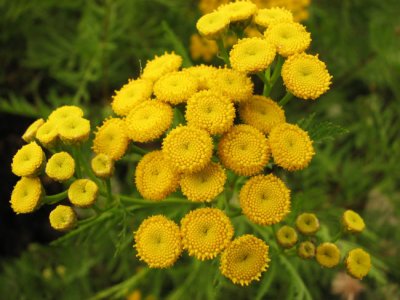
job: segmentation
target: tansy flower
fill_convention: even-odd
[[[83,118],[78,116],[72,116],[60,122],[58,129],[59,135],[62,141],[68,144],[73,144],[86,141],[88,139],[90,132],[90,124],[89,120]]]
[[[190,39],[190,51],[191,57],[195,60],[203,59],[204,61],[208,62],[212,60],[217,53],[218,52],[218,48],[217,44],[214,40],[210,40],[203,37],[198,34],[192,34],[191,38]]]
[[[181,255],[182,249],[180,230],[176,223],[161,215],[157,215],[148,218],[142,222],[135,234],[135,245],[138,258],[148,264],[150,268],[167,268],[172,266]]]
[[[307,132],[303,130],[298,126],[293,124],[283,123],[275,126],[272,129],[269,136],[269,142],[274,162],[279,166],[287,170],[292,171],[301,170],[307,167],[315,153],[313,147],[312,142]]]
[[[305,27],[301,24],[292,22],[293,23],[281,23],[272,25],[268,27],[264,34],[266,39],[266,42],[271,43],[276,46],[276,51],[284,57],[287,57],[297,53],[300,53],[306,50],[309,46],[311,42],[311,36],[309,32],[307,32]]]
[[[201,65],[192,66],[184,69],[183,71],[188,73],[197,79],[198,85],[198,89],[200,90],[209,89],[210,87],[210,81],[212,81],[214,76],[213,75],[214,71],[217,70],[215,67],[208,65],[201,64]]]
[[[114,160],[119,160],[125,153],[127,149],[129,143],[129,139],[126,133],[125,122],[118,118],[110,118],[105,120],[101,126],[97,128],[97,132],[95,132],[95,136],[93,141],[93,145],[92,150],[97,154],[101,153],[105,154]]]
[[[39,177],[22,177],[17,183],[12,191],[10,203],[11,203],[11,207],[16,214],[25,213],[30,213],[36,210],[40,206],[43,190]]]
[[[48,120],[55,121],[59,122],[69,118],[70,117],[83,117],[83,112],[81,108],[77,106],[70,106],[66,105],[60,107],[56,109],[48,116]]]
[[[255,14],[257,10],[257,6],[253,3],[250,1],[245,1],[237,1],[222,5],[218,7],[218,12],[219,12],[225,15],[229,18],[230,22],[240,22],[245,21],[249,19]]]
[[[360,280],[368,274],[371,268],[371,259],[369,254],[362,249],[361,248],[357,248],[350,251],[347,256],[345,262],[348,274]]]
[[[154,85],[154,93],[158,100],[170,103],[174,105],[185,102],[198,90],[198,86],[197,79],[188,73],[183,71],[169,73],[160,78]]]
[[[68,190],[68,198],[72,204],[78,207],[84,208],[89,207],[95,203],[98,193],[98,186],[92,181],[88,179],[78,179],[73,182],[70,186]]]
[[[297,217],[296,222],[296,228],[303,234],[307,235],[311,235],[315,234],[318,230],[320,226],[319,221],[315,214],[311,213],[302,213]]]
[[[36,133],[36,138],[40,143],[42,145],[47,148],[49,148],[53,147],[56,143],[58,139],[58,124],[60,124],[56,121],[51,121],[49,120],[39,127]]]
[[[188,250],[189,255],[195,257],[200,260],[206,260],[215,258],[221,251],[225,249],[232,239],[234,231],[230,219],[220,209],[214,208],[200,208],[187,213],[181,221],[181,229],[183,249]]]
[[[179,184],[179,177],[161,151],[154,151],[145,155],[138,164],[135,171],[135,178],[136,186],[143,198],[157,201],[162,200],[165,198],[177,188]]]
[[[131,110],[137,105],[144,101],[149,99],[152,94],[152,89],[153,85],[152,81],[144,79],[138,79],[134,80],[129,80],[129,82],[123,86],[120,90],[116,91],[111,104],[112,109],[117,115],[122,116],[128,115]]]
[[[245,215],[254,223],[262,225],[269,225],[281,222],[286,215],[290,212],[290,190],[285,186],[284,182],[272,174],[267,175],[261,175],[255,176],[249,179],[242,188],[239,195],[240,203],[244,215]]]
[[[262,272],[266,271],[269,265],[267,264],[270,262],[269,255],[269,247],[261,240],[252,235],[247,234],[233,240],[221,255],[220,268],[221,273],[228,278],[234,283],[243,286],[247,286],[254,280],[259,281]]]
[[[97,177],[103,178],[107,178],[111,177],[114,171],[114,162],[108,155],[101,153],[95,156],[91,161],[91,167],[94,173]]]
[[[210,161],[213,150],[213,143],[209,134],[204,130],[189,126],[179,126],[172,130],[163,141],[162,146],[162,151],[175,169],[183,173],[192,173],[202,170]]]
[[[160,101],[151,100],[147,100],[135,107],[128,115],[125,120],[126,126],[126,132],[129,138],[134,141],[143,143],[152,141],[158,139],[171,125],[173,117],[173,111],[170,105],[167,104]]]
[[[195,94],[189,99],[187,103],[185,117],[189,126],[197,127],[205,130],[213,135],[218,134],[222,134],[232,127],[235,116],[235,111],[234,104],[226,97],[215,91],[208,90],[204,91],[201,91]]]
[[[206,167],[199,171],[195,173],[182,175],[180,182],[182,192],[189,200],[197,202],[210,202],[216,198],[223,190],[227,177],[225,171],[220,164],[211,162]]]
[[[278,124],[285,123],[286,120],[284,111],[276,102],[269,98],[263,96],[257,95],[253,95],[249,100],[239,104],[239,113],[240,117],[244,123],[248,124],[256,128],[265,134],[268,134],[274,126]]]
[[[298,241],[298,237],[297,233],[293,227],[285,225],[286,226],[283,226],[277,231],[276,236],[278,242],[282,247],[286,248],[290,248],[294,246],[297,242]]]
[[[20,176],[35,176],[39,174],[43,165],[45,161],[45,155],[41,147],[35,142],[32,142],[28,144],[21,147],[14,156],[12,162],[12,171],[15,175]]]
[[[242,39],[236,44],[235,44],[230,52],[230,61],[233,69],[246,73],[255,73],[260,72],[268,68],[275,58],[276,50],[274,45],[264,39],[256,37],[251,38],[246,38]]]
[[[205,37],[211,39],[217,38],[223,34],[227,29],[229,25],[230,21],[229,17],[225,14],[221,12],[215,11],[204,15],[196,22],[196,27],[200,34]]]
[[[347,210],[343,213],[342,218],[342,222],[344,226],[345,230],[356,233],[362,232],[365,228],[365,224],[361,216],[357,213],[352,210]]]
[[[223,165],[238,174],[244,176],[250,176],[261,172],[268,162],[270,158],[270,151],[267,139],[260,131],[248,125],[242,124],[233,127],[222,137],[218,145],[218,155]]]
[[[22,137],[23,140],[28,143],[33,141],[39,128],[46,122],[41,118],[33,122],[26,130]]]
[[[162,56],[155,56],[154,60],[147,61],[146,65],[141,76],[144,79],[148,79],[154,82],[164,75],[171,72],[177,71],[181,67],[182,61],[182,57],[173,53],[169,53],[165,52]]]
[[[319,60],[317,56],[310,55],[303,53],[293,55],[287,58],[283,65],[281,75],[287,90],[297,97],[303,99],[310,99],[314,100],[327,91],[331,83],[332,77],[327,70],[325,63]]]
[[[271,8],[259,9],[256,14],[254,20],[255,24],[256,24],[261,27],[266,28],[272,25],[280,23],[288,23],[293,22],[293,15],[290,11],[285,8],[279,7],[275,7]]]
[[[332,243],[326,242],[321,244],[317,247],[316,254],[316,259],[319,264],[324,267],[328,268],[332,268],[339,264],[340,260],[340,251],[338,247],[334,244]]]
[[[65,152],[60,152],[51,156],[51,157],[47,163],[45,171],[48,176],[52,179],[60,182],[65,181],[69,179],[74,175],[75,169],[75,162],[69,153]]]
[[[307,259],[313,258],[315,255],[315,250],[316,252],[315,246],[312,242],[308,241],[304,241],[299,244],[297,251],[298,255],[302,258]]]
[[[77,219],[74,210],[69,206],[62,205],[58,205],[55,209],[52,210],[49,216],[49,219],[51,227],[59,231],[67,231],[73,228],[76,224]]]

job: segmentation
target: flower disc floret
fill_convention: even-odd
[[[74,144],[79,143],[86,141],[89,137],[90,131],[90,124],[89,120],[83,118],[78,116],[71,116],[61,121],[58,129],[59,135],[61,139],[64,143],[70,144]]]
[[[114,171],[114,162],[108,155],[101,153],[97,155],[91,160],[91,167],[94,173],[97,177],[103,178],[107,178],[111,177]]]
[[[361,248],[358,248],[351,250],[348,254],[345,261],[346,267],[348,274],[349,274],[355,278],[360,279],[360,280],[368,274],[371,268],[371,258],[369,254],[362,249]]]
[[[205,37],[211,39],[217,38],[224,33],[227,29],[229,25],[230,21],[229,17],[223,13],[218,11],[214,11],[204,15],[196,22],[196,27],[200,34]]]
[[[298,255],[302,258],[307,259],[313,258],[315,256],[315,252],[316,250],[315,246],[312,242],[308,241],[304,241],[299,244],[297,251]]]
[[[72,106],[66,105],[60,107],[56,109],[48,116],[48,120],[52,121],[56,121],[60,122],[61,121],[69,118],[70,117],[83,117],[84,114],[81,108],[77,106]]]
[[[342,223],[344,226],[345,230],[355,233],[357,233],[361,232],[365,229],[365,225],[364,221],[360,215],[354,211],[352,210],[347,210],[343,213],[342,218]]]
[[[12,191],[10,203],[11,203],[11,207],[16,214],[20,214],[31,213],[37,209],[41,205],[41,201],[43,190],[41,182],[38,177],[22,177],[17,183]]]
[[[201,64],[201,65],[192,66],[184,69],[183,71],[188,73],[192,76],[196,78],[198,83],[198,88],[199,90],[210,89],[210,81],[212,81],[214,76],[213,77],[214,72],[219,69],[212,66],[208,65]]]
[[[96,200],[98,195],[98,187],[95,182],[88,179],[76,179],[70,186],[68,190],[68,197],[71,203],[78,207],[84,208],[92,206]]]
[[[154,82],[156,81],[165,74],[179,70],[182,64],[182,57],[173,53],[169,53],[165,52],[162,56],[155,56],[155,58],[147,62],[145,67],[141,76],[144,79],[148,79]]]
[[[41,147],[35,142],[30,143],[25,145],[20,148],[14,156],[12,162],[12,171],[15,175],[20,176],[35,176],[39,174],[43,165],[45,161],[45,155]]]
[[[46,165],[45,172],[51,179],[62,182],[67,180],[71,178],[74,174],[75,170],[75,162],[69,153],[65,152],[60,152],[51,156],[49,160]]]
[[[296,228],[303,234],[308,235],[312,235],[316,233],[319,229],[320,226],[319,221],[315,214],[311,213],[302,213],[297,217],[296,222]]]
[[[280,23],[288,23],[293,22],[293,15],[288,9],[279,7],[272,7],[274,8],[269,8],[259,9],[256,14],[254,20],[255,24],[256,24],[261,27],[266,28],[272,25]]]
[[[53,121],[47,120],[43,125],[39,127],[36,133],[36,138],[40,143],[42,145],[47,148],[51,148],[55,145],[58,140],[58,127],[59,125],[57,121]]]
[[[52,210],[49,216],[49,219],[51,227],[59,231],[67,231],[73,228],[76,224],[77,218],[75,213],[73,209],[69,206],[62,205],[58,205],[55,209]]]
[[[324,267],[328,268],[332,268],[339,264],[340,260],[340,251],[338,247],[334,244],[332,243],[326,242],[321,244],[317,247],[316,254],[316,259],[319,264]]]
[[[297,242],[298,240],[298,236],[296,231],[293,227],[285,225],[286,226],[283,226],[277,231],[276,236],[278,242],[282,247],[286,248],[290,248],[294,246]]]
[[[233,2],[223,5],[219,6],[217,11],[225,15],[229,18],[230,22],[239,22],[245,21],[251,18],[255,14],[257,10],[257,6],[253,3],[250,1],[245,0],[243,1],[237,1]]]
[[[45,123],[44,119],[40,118],[32,123],[26,130],[22,136],[22,138],[25,142],[29,143],[33,141],[39,128]]]

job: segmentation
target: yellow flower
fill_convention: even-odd
[[[298,255],[302,258],[307,259],[313,258],[315,255],[315,250],[316,252],[315,246],[312,242],[308,241],[304,241],[299,244],[297,251]]]
[[[36,138],[40,143],[42,145],[47,148],[49,148],[53,147],[56,143],[58,139],[58,123],[57,121],[53,121],[47,120],[43,125],[39,127],[36,133]]]
[[[193,173],[201,170],[210,162],[213,150],[213,143],[209,134],[204,130],[189,126],[179,126],[172,130],[163,141],[162,146],[162,151],[175,169],[183,173]]]
[[[293,55],[286,59],[283,65],[281,75],[282,73],[282,78],[287,90],[297,97],[305,100],[310,99],[314,100],[326,92],[330,86],[332,77],[327,70],[325,63],[319,60],[318,56],[314,56],[303,53]]]
[[[60,152],[53,155],[52,156],[47,163],[45,171],[48,176],[52,179],[60,182],[65,181],[69,179],[74,175],[75,169],[75,162],[69,153],[65,152]]]
[[[189,99],[187,103],[185,117],[189,126],[197,127],[208,131],[211,135],[222,134],[229,130],[232,127],[235,116],[235,111],[234,104],[226,97],[215,91],[207,90],[205,91],[201,91],[195,94]]]
[[[63,205],[59,205],[54,209],[52,210],[49,216],[50,223],[51,227],[59,231],[67,231],[73,228],[76,224],[77,219],[74,211],[71,207]]]
[[[240,203],[244,215],[254,223],[262,225],[272,225],[281,222],[286,215],[290,212],[290,191],[286,186],[282,180],[272,174],[267,175],[261,175],[255,176],[249,179],[242,188],[239,195]]]
[[[227,177],[225,171],[220,164],[211,162],[205,168],[198,172],[191,174],[186,174],[182,175],[180,182],[181,189],[183,194],[191,201],[200,202],[210,202],[216,198],[224,189],[224,185],[226,181]]]
[[[215,11],[202,16],[196,23],[196,27],[200,34],[205,37],[211,39],[217,38],[223,34],[227,29],[229,25],[230,21],[229,17],[225,14],[221,12]]]
[[[154,151],[145,155],[138,164],[135,171],[135,180],[137,189],[144,198],[157,201],[165,199],[169,194],[175,191],[179,184],[179,177],[165,157],[162,151]]]
[[[95,203],[98,193],[98,186],[92,181],[88,179],[76,179],[70,186],[68,190],[68,198],[72,204],[78,207],[84,208],[89,207]]]
[[[294,246],[297,242],[298,241],[298,237],[297,233],[293,227],[285,225],[286,226],[283,226],[277,231],[276,236],[278,242],[282,247],[286,248],[290,248]]]
[[[212,40],[207,39],[203,37],[198,34],[192,34],[192,35],[190,39],[190,51],[191,57],[195,60],[197,60],[202,59],[207,62],[211,61],[217,53],[218,51],[218,47],[216,42]]]
[[[315,214],[311,213],[302,213],[297,217],[296,222],[296,226],[299,231],[303,234],[308,235],[312,235],[316,233],[319,229],[320,226],[319,221]]]
[[[34,211],[41,205],[41,201],[43,190],[39,177],[22,177],[17,183],[12,191],[10,203],[11,203],[11,207],[16,214],[30,213]]]
[[[200,260],[206,260],[215,258],[218,254],[228,246],[233,236],[234,230],[230,219],[220,209],[214,208],[200,208],[187,213],[181,221],[181,229],[183,249],[188,250],[189,255],[195,257]]]
[[[262,272],[266,271],[269,265],[267,264],[270,262],[269,255],[269,247],[261,240],[252,235],[247,234],[235,239],[226,249],[221,255],[220,270],[223,275],[230,279],[233,283],[242,285],[241,286],[248,285],[254,280],[259,281]]]
[[[198,83],[198,89],[200,90],[209,89],[210,87],[210,81],[212,81],[214,76],[213,75],[214,71],[217,70],[215,67],[208,65],[200,64],[202,65],[198,65],[186,68],[183,71],[188,73],[197,79]]]
[[[28,143],[33,141],[39,128],[46,122],[41,118],[32,123],[26,130],[22,137],[23,140]]]
[[[94,173],[97,177],[103,178],[107,178],[111,177],[114,171],[114,162],[108,155],[101,153],[99,154],[98,154],[92,159],[91,163],[91,167]]]
[[[177,260],[181,254],[182,250],[182,246],[180,230],[176,223],[161,215],[157,215],[148,218],[142,222],[135,234],[135,245],[139,259],[148,264],[150,268],[167,268],[172,266]]]
[[[116,114],[120,116],[124,116],[128,115],[131,110],[137,105],[144,101],[149,99],[152,94],[153,90],[152,89],[153,85],[152,81],[144,79],[138,79],[134,80],[130,80],[118,91],[116,91],[111,104],[112,109]]]
[[[164,75],[171,72],[178,71],[182,64],[182,57],[173,53],[169,53],[165,52],[162,56],[155,56],[154,60],[147,61],[146,65],[141,76],[144,79],[148,79],[154,82]]]
[[[255,14],[257,10],[257,6],[253,3],[250,1],[245,0],[243,1],[237,1],[226,4],[218,7],[218,12],[219,12],[224,15],[225,15],[229,18],[230,22],[240,22],[245,21],[251,18]]]
[[[45,155],[41,147],[35,142],[28,143],[30,144],[22,146],[14,156],[12,162],[12,171],[15,175],[20,176],[35,176],[39,174],[43,165],[45,161]]]
[[[192,76],[188,73],[183,71],[169,73],[160,78],[154,85],[154,93],[158,100],[170,103],[175,105],[186,102],[198,89],[198,84],[196,78]]]
[[[126,131],[129,138],[135,142],[139,142],[144,143],[156,140],[171,126],[173,118],[173,111],[170,105],[167,104],[160,101],[152,100],[147,100],[136,106],[128,115],[125,120],[126,126]]]
[[[360,215],[352,210],[347,210],[343,213],[342,218],[342,222],[345,228],[345,230],[355,233],[357,233],[361,232],[365,229],[365,225],[364,221]]]
[[[92,150],[97,154],[101,153],[105,154],[114,160],[119,160],[125,153],[127,149],[129,143],[129,139],[126,133],[125,122],[118,118],[110,118],[105,120],[101,126],[97,128],[97,132],[95,132],[95,137],[93,141],[93,145]]]
[[[233,127],[222,137],[218,145],[218,155],[223,165],[229,169],[230,169],[239,175],[246,176],[250,176],[261,172],[268,162],[270,158],[270,150],[267,139],[260,131],[249,125],[241,124]]]
[[[70,106],[66,105],[60,107],[55,110],[48,116],[48,120],[52,121],[56,121],[59,122],[69,118],[70,117],[83,117],[84,113],[83,113],[82,109],[76,106]]]
[[[248,124],[256,128],[265,134],[268,134],[274,126],[286,122],[285,114],[283,109],[273,100],[259,95],[254,95],[247,101],[240,103],[239,109],[239,113],[240,117],[244,123]]]
[[[89,137],[90,131],[90,124],[89,120],[83,118],[78,116],[72,116],[60,122],[58,129],[59,135],[61,139],[64,143],[70,144],[74,144],[86,141]]]
[[[141,300],[142,298],[142,294],[140,290],[137,289],[133,291],[128,295],[126,300]]]
[[[316,250],[316,259],[319,264],[324,267],[328,268],[332,268],[339,264],[340,260],[340,251],[338,247],[334,244],[332,243],[326,242],[319,245]]]
[[[355,249],[354,249],[349,252],[345,261],[346,266],[348,274],[360,280],[368,274],[371,268],[371,258],[369,254],[362,249],[361,248],[357,248]]]
[[[307,167],[315,153],[313,147],[312,142],[307,132],[301,129],[299,126],[286,123],[275,125],[271,131],[269,137],[269,142],[274,162],[279,166],[287,170],[292,171],[301,170]]]
[[[254,20],[255,24],[263,28],[267,28],[271,25],[282,23],[288,23],[293,22],[293,15],[290,11],[285,8],[281,7],[272,7],[274,8],[269,8],[259,9],[256,14]]]

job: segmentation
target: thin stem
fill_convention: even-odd
[[[132,143],[131,145],[132,151],[133,149],[135,153],[136,152],[140,154],[144,155],[148,153],[149,152],[145,150]]]
[[[281,71],[284,60],[282,56],[278,56],[277,61],[274,68],[272,75],[270,78],[269,83],[269,87],[264,87],[264,90],[263,95],[265,96],[269,96],[270,93],[276,82],[280,76],[281,75]]]
[[[293,94],[292,94],[288,91],[287,91],[284,97],[279,101],[279,105],[282,107],[284,106],[293,99]]]
[[[78,153],[79,149],[78,149],[73,146],[72,145],[71,149],[73,156],[75,160],[75,170],[77,178],[82,178],[81,166],[79,154]]]
[[[170,204],[189,205],[198,205],[202,203],[191,202],[191,201],[179,198],[168,198],[162,201],[151,201],[140,198],[134,198],[127,196],[123,195],[119,195],[119,198],[127,204],[135,204],[143,206],[162,206]]]
[[[217,43],[219,50],[220,56],[218,57],[222,58],[227,66],[230,67],[229,55],[224,45],[223,39],[222,38],[218,38],[220,39],[217,39]]]
[[[107,198],[110,203],[112,202],[112,193],[111,182],[110,178],[108,178],[104,180],[105,182],[107,193]]]
[[[67,198],[68,192],[68,190],[66,190],[62,192],[57,194],[51,195],[46,195],[43,199],[43,203],[50,205],[53,204],[57,203]]]
[[[343,235],[343,230],[340,230],[334,237],[332,240],[332,243],[334,243],[338,241]]]

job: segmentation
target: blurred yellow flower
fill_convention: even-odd
[[[371,258],[369,254],[362,249],[361,248],[357,248],[350,251],[347,256],[345,262],[348,274],[360,280],[368,274],[371,268]]]
[[[299,215],[298,216],[296,220],[296,228],[303,234],[308,235],[312,235],[316,233],[319,229],[320,226],[319,221],[315,214],[311,213],[303,213]]]
[[[37,176],[40,172],[45,161],[45,155],[41,147],[35,142],[32,142],[28,144],[21,147],[14,156],[11,165],[13,173],[18,176]]]
[[[76,179],[70,186],[68,190],[68,197],[71,203],[78,207],[84,208],[89,207],[93,205],[97,198],[98,192],[98,187],[95,182],[88,179]]]
[[[31,177],[22,177],[17,183],[12,191],[10,203],[11,203],[11,207],[16,214],[21,214],[30,213],[34,211],[41,205],[41,201],[43,190],[41,182],[38,177],[29,178]]]
[[[276,237],[278,242],[282,247],[286,248],[290,248],[294,246],[297,242],[298,241],[298,237],[297,233],[293,227],[285,225],[280,228],[279,229],[276,234]]]
[[[57,205],[57,207],[50,212],[49,218],[51,227],[59,231],[67,231],[73,228],[76,224],[77,219],[74,210],[69,206],[61,205]]]
[[[114,171],[114,162],[108,155],[101,153],[95,156],[91,161],[91,167],[94,173],[97,177],[103,178],[107,178],[111,177]]]
[[[69,118],[70,117],[83,117],[84,114],[81,108],[77,106],[73,106],[66,105],[60,107],[56,109],[48,116],[48,120],[53,121],[57,121],[59,122]]]
[[[29,143],[33,141],[39,128],[45,123],[44,119],[40,118],[32,123],[26,130],[22,136],[22,138],[25,142]]]
[[[78,116],[72,116],[60,121],[58,128],[59,136],[64,143],[68,144],[72,144],[81,143],[85,141],[89,138],[90,130],[90,124],[89,120],[83,118]]]
[[[301,242],[298,247],[297,252],[300,257],[304,259],[309,259],[314,257],[315,255],[316,249],[314,244],[310,241],[303,241],[305,242]]]
[[[229,25],[230,21],[229,16],[226,14],[218,11],[214,11],[204,15],[197,20],[196,27],[200,34],[206,38],[210,39],[219,38],[227,29]]]
[[[53,154],[47,163],[45,171],[48,176],[52,179],[60,182],[65,181],[69,179],[74,175],[75,169],[75,162],[69,153],[65,152],[61,152]]]
[[[328,268],[332,268],[339,264],[340,260],[340,251],[338,247],[334,244],[332,243],[326,242],[319,245],[316,250],[316,259],[319,264],[324,267]]]
[[[362,232],[365,229],[365,225],[364,221],[360,215],[352,210],[347,210],[343,213],[342,218],[342,222],[344,226],[345,230],[356,233]]]

